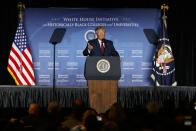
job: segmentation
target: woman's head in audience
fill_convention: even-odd
[[[123,123],[121,122],[125,121],[126,117],[125,113],[121,105],[117,103],[114,103],[111,107],[108,115],[108,119],[117,123],[118,124]]]

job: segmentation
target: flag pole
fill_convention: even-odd
[[[164,4],[162,5],[161,6],[161,10],[163,10],[162,22],[164,23],[161,25],[166,27],[165,28],[163,27],[162,30],[163,28],[163,36],[164,34],[163,38],[165,38],[165,30],[164,30],[166,28],[167,30],[167,21],[166,10],[167,12],[169,8],[168,5]],[[164,40],[164,45],[165,43],[165,39]]]
[[[163,48],[165,48],[166,40],[166,35],[165,37],[166,33],[165,35],[166,32],[165,32],[167,28],[167,19],[166,12],[169,8],[168,5],[164,4],[161,6],[161,10],[163,10],[162,23],[162,28],[163,32],[162,30],[163,34],[162,33],[163,37],[162,35],[163,41]],[[163,66],[163,73],[166,73],[166,65],[164,62],[162,66]]]
[[[167,27],[166,18],[167,20],[166,12],[169,8],[168,5],[164,4],[162,4],[161,7],[161,12],[163,10],[162,22],[163,24],[161,25],[166,27]],[[158,50],[156,46],[156,54],[157,56],[155,56],[155,66],[156,68],[156,63],[157,59],[156,61],[157,58],[156,57],[158,56]],[[156,80],[154,80],[155,82],[154,86],[157,87],[157,84],[159,87],[159,84],[157,82],[156,76],[154,79]],[[164,27],[162,27],[163,31],[163,36],[161,37],[165,38],[165,34],[165,32]],[[165,45],[165,39],[163,40],[164,42],[163,44]]]
[[[19,10],[19,14],[18,14],[19,19],[21,22],[23,22],[23,13],[22,12],[25,7],[24,5],[22,2],[20,2],[17,4],[18,10]],[[22,74],[22,70],[23,70],[23,62],[22,62],[22,57],[21,56],[22,56],[22,54],[20,54],[20,69],[19,72],[20,72],[20,74]],[[18,22],[20,22],[18,21]],[[21,35],[23,35],[21,34]],[[22,32],[21,32],[22,33]]]
[[[22,12],[24,8],[25,10],[25,5],[21,2],[20,1],[17,5],[17,6],[19,10],[19,17],[21,20],[22,22],[23,20],[23,16]]]

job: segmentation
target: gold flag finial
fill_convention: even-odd
[[[17,6],[19,10],[19,17],[22,21],[23,15],[22,14],[22,10],[25,9],[25,5],[21,2],[20,1],[17,5]]]
[[[165,17],[166,17],[165,12],[168,11],[169,8],[168,5],[164,4],[161,5],[161,10],[163,10],[164,16]]]
[[[168,5],[164,4],[162,5],[161,6],[161,10],[165,10],[164,11],[169,9]]]
[[[169,8],[168,5],[164,4],[162,5],[161,6],[161,10],[163,10],[163,16],[162,17],[163,23],[167,29],[167,25],[166,21],[167,17],[166,14],[166,10],[167,12]]]

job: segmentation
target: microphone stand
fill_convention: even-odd
[[[56,97],[55,90],[56,83],[55,76],[55,52],[56,44],[61,42],[66,31],[66,29],[64,28],[57,28],[54,30],[49,42],[53,44],[54,46],[53,61],[53,99],[54,101]]]
[[[54,46],[53,61],[53,101],[55,98],[55,87],[56,83],[55,76],[55,50],[57,42],[52,42],[52,43]]]

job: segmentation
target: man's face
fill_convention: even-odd
[[[97,30],[96,34],[98,39],[101,40],[105,38],[105,33],[103,29],[98,29],[100,30]]]

